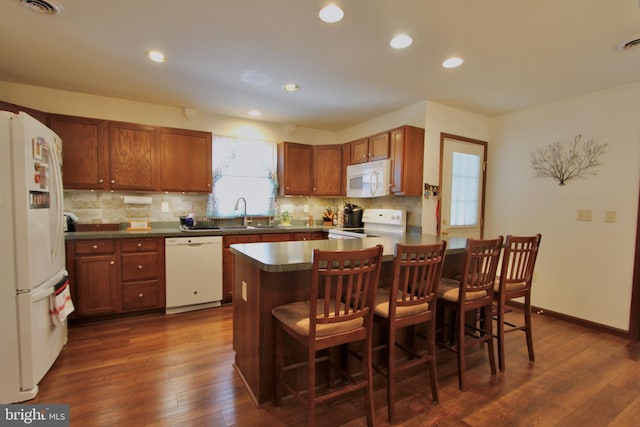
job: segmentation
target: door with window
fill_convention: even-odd
[[[441,175],[440,179],[441,191],[441,196],[438,223],[438,231],[443,235],[480,239],[483,235],[485,180],[485,173],[487,142],[443,133],[441,137],[440,152]]]

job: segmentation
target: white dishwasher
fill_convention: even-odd
[[[222,236],[195,236],[191,237],[165,238],[166,287],[166,313],[176,313],[212,307],[220,306],[223,294],[222,289]]]

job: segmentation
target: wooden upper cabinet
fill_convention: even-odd
[[[22,111],[25,112],[34,118],[49,127],[48,120],[49,115],[45,112],[14,104],[8,103],[9,102],[0,101],[0,110],[13,112],[17,114]]]
[[[369,151],[368,156],[368,161],[372,161],[385,159],[389,158],[390,151],[389,144],[389,132],[384,132],[379,134],[372,136],[368,138],[368,147]]]
[[[424,141],[424,129],[410,126],[404,126],[390,131],[391,163],[391,191],[393,195],[416,196],[422,195],[423,171]]]
[[[340,196],[344,194],[342,182],[343,169],[342,168],[342,145],[322,145],[318,146],[313,146],[313,166],[314,176],[313,195],[318,196]]]
[[[303,144],[288,142],[283,142],[278,144],[278,163],[279,193],[281,196],[292,195],[312,195],[313,183],[313,173],[312,169],[313,161],[313,150],[312,146]]]
[[[390,153],[389,132],[384,132],[369,137],[356,140],[351,142],[350,164],[356,164],[385,159],[390,157]]]
[[[341,174],[342,178],[341,187],[341,195],[346,197],[347,177],[347,168],[351,163],[351,143],[343,143],[342,146],[342,167]]]
[[[350,144],[351,149],[350,152],[350,164],[355,164],[364,163],[368,161],[368,151],[369,153],[368,144],[368,138],[363,138],[358,140],[352,141]]]
[[[109,161],[110,176],[109,185],[112,190],[127,190],[152,191],[157,190],[155,168],[158,162],[156,138],[156,128],[149,126],[129,123],[109,122]]]
[[[60,115],[49,115],[49,127],[62,139],[63,149],[63,185],[65,189],[85,189],[104,190],[108,189],[108,155],[107,122],[102,120]]]
[[[164,128],[160,130],[160,191],[176,191],[210,193],[212,184],[212,134],[208,132],[195,131],[179,129]]]

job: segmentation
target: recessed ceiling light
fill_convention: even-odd
[[[299,85],[298,85],[294,83],[288,83],[283,86],[283,89],[288,92],[295,92],[299,90],[300,89]]]
[[[150,50],[145,53],[146,57],[149,59],[154,62],[160,63],[164,63],[166,60],[165,56],[162,52],[155,50]]]
[[[327,23],[334,23],[338,22],[342,20],[344,16],[344,12],[341,8],[334,4],[330,4],[319,11],[319,16],[321,20]]]
[[[260,111],[256,110],[250,110],[248,113],[249,116],[254,117],[260,117],[262,113]]]
[[[391,39],[390,44],[391,47],[397,49],[402,49],[407,47],[411,45],[413,41],[411,37],[405,34],[399,34]]]
[[[456,57],[451,57],[442,62],[442,66],[445,68],[455,68],[461,65],[464,61],[462,58]]]

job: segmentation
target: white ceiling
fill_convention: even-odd
[[[640,80],[640,48],[627,51],[617,49],[618,44],[640,37],[640,8],[637,0],[335,0],[345,11],[344,21],[329,25],[318,20],[318,11],[328,0],[57,0],[65,9],[59,16],[46,16],[25,8],[18,0],[3,0],[0,5],[0,80],[195,109],[208,112],[246,118],[250,108],[263,111],[261,120],[336,131],[427,99],[488,116]],[[389,39],[398,32],[410,33],[415,43],[401,52],[388,47]],[[168,57],[165,64],[150,63],[143,55],[149,49],[162,49]],[[466,61],[459,69],[443,70],[440,62],[452,55],[462,56]],[[281,86],[289,80],[302,86],[298,93],[285,93]],[[254,74],[253,84],[242,81],[245,74]],[[261,85],[255,84],[256,76],[265,78]]]

